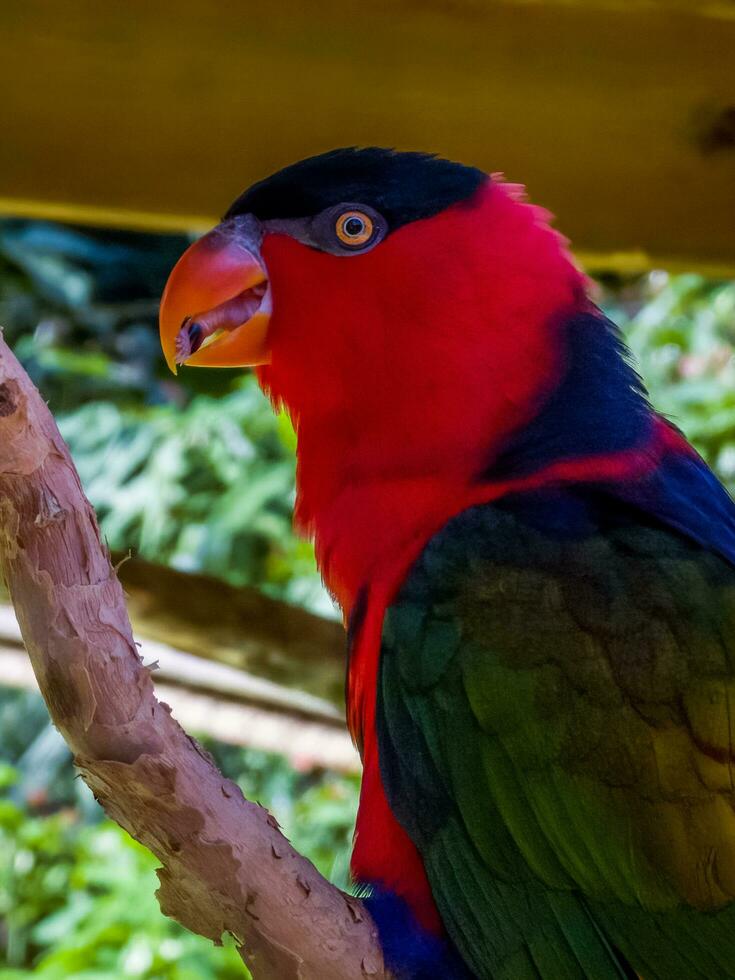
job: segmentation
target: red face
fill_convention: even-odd
[[[296,223],[230,219],[190,248],[173,272],[161,306],[161,337],[169,363],[175,361],[178,336],[180,362],[197,365],[260,365],[259,378],[274,399],[283,401],[297,422],[333,418],[347,439],[362,443],[361,465],[370,470],[392,465],[389,442],[396,442],[402,468],[410,472],[435,465],[438,452],[444,467],[466,467],[481,438],[485,450],[490,432],[496,439],[525,421],[555,375],[554,320],[578,304],[583,280],[538,210],[517,200],[513,188],[489,180],[470,198],[426,219],[413,221],[351,252],[339,248],[338,237],[347,215],[358,216],[351,229],[358,232],[368,210],[354,206],[331,215],[336,247],[330,252],[295,238]],[[186,346],[193,322],[200,330],[193,340],[212,339],[189,356]]]

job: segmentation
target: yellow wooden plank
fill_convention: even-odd
[[[147,228],[198,227],[213,220],[247,184],[292,160],[337,145],[373,143],[434,150],[526,182],[534,198],[550,206],[581,253],[620,267],[654,264],[733,272],[735,261],[735,4],[721,0],[548,0],[372,0],[282,0],[278,3],[214,0],[112,0],[106,4],[84,0],[3,0],[1,13],[0,211]]]

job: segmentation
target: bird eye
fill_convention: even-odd
[[[368,243],[372,238],[375,230],[373,221],[366,213],[356,210],[349,210],[339,215],[336,221],[335,230],[340,242],[348,247],[359,248]]]

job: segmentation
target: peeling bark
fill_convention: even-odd
[[[244,959],[259,980],[387,980],[374,925],[362,904],[331,885],[283,837],[274,818],[265,809],[244,799],[238,787],[220,774],[210,757],[177,724],[166,705],[156,700],[150,674],[140,661],[128,621],[123,593],[67,450],[47,407],[0,337],[0,569],[8,586],[37,679],[53,720],[74,752],[77,767],[107,813],[161,860],[159,898],[163,912],[217,943],[226,931],[236,937]]]

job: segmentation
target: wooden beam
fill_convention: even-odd
[[[721,0],[514,0],[468,0],[365,4],[357,0],[284,0],[277,4],[191,0],[99,4],[90,0],[4,0],[0,88],[3,93],[3,138],[0,144],[0,211],[145,228],[196,228],[209,224],[248,183],[297,158],[337,145],[374,143],[434,150],[526,182],[534,198],[554,210],[582,256],[592,264],[628,268],[654,264],[735,273],[735,16],[732,2]]]
[[[143,637],[152,651],[158,643],[202,658],[202,673],[213,673],[220,664],[281,691],[275,701],[263,692],[255,699],[303,713],[320,714],[343,725],[346,658],[346,636],[341,624],[270,597],[253,588],[236,588],[211,576],[182,572],[137,558],[124,558],[119,554],[114,556],[136,636]],[[231,675],[214,690],[221,690],[234,682]],[[0,604],[0,630],[7,621]],[[0,581],[0,603],[8,600]],[[291,700],[288,706],[282,703],[289,691]],[[300,708],[293,699],[300,698]]]
[[[360,767],[359,757],[345,728],[343,716],[328,703],[225,666],[200,659],[166,645],[149,640],[139,644],[139,652],[147,666],[157,665],[152,674],[157,697],[169,705],[178,721],[196,734],[204,734],[228,744],[250,747],[284,755],[299,769],[319,767],[345,772],[358,772]],[[38,687],[12,607],[0,604],[0,686],[34,690]]]
[[[346,645],[345,632],[340,624],[271,598],[252,588],[236,588],[209,576],[182,572],[136,558],[118,564],[118,575],[125,591],[129,612],[136,634],[216,662],[230,666],[284,687],[301,691],[337,706],[343,716]]]
[[[148,639],[137,642],[139,654],[144,663],[154,671],[156,680],[240,702],[276,710],[299,718],[317,720],[339,730],[344,730],[344,714],[328,701],[299,690],[279,685],[265,678],[179,650],[169,644]],[[0,604],[0,644],[22,646],[21,634],[12,605]]]

